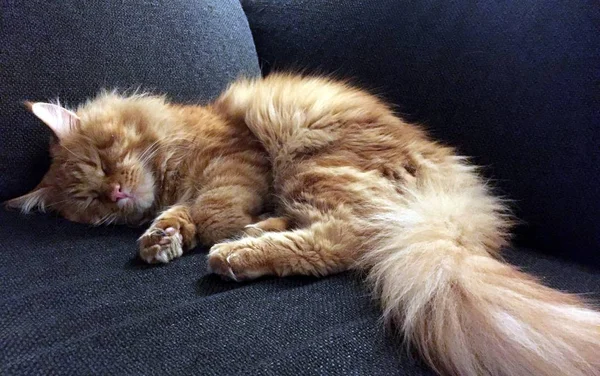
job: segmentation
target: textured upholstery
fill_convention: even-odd
[[[0,200],[22,193],[37,183],[47,167],[48,131],[19,105],[23,99],[40,100],[58,96],[72,104],[105,87],[142,87],[164,92],[179,100],[203,101],[215,96],[235,76],[259,74],[257,50],[264,70],[294,66],[353,75],[360,81],[381,92],[412,117],[426,122],[436,135],[456,144],[490,168],[533,224],[525,239],[548,249],[567,249],[579,260],[598,260],[594,237],[598,235],[591,189],[598,170],[590,169],[598,158],[590,148],[598,136],[593,99],[595,40],[589,21],[598,14],[591,4],[569,2],[525,3],[466,6],[437,1],[404,2],[390,1],[248,1],[244,3],[256,43],[255,47],[242,9],[236,0],[81,2],[70,0],[56,1],[1,2],[0,44]],[[147,266],[136,260],[136,240],[144,229],[113,227],[92,228],[49,215],[0,211],[0,375],[60,374],[225,375],[432,375],[431,371],[403,351],[379,323],[379,311],[358,277],[347,273],[322,279],[304,278],[266,279],[245,284],[227,283],[206,272],[205,250],[198,250],[166,266]],[[555,287],[600,298],[600,272],[592,266],[580,266],[522,249],[507,251],[506,258]],[[581,195],[556,200],[570,181]],[[551,150],[561,150],[566,159],[552,159]],[[540,229],[546,229],[547,240],[540,241]],[[575,210],[590,221],[572,217]],[[580,170],[572,169],[575,163],[585,160]]]
[[[146,266],[135,258],[135,242],[142,230],[119,227],[92,228],[47,216],[0,212],[0,238],[10,240],[0,259],[0,375],[55,374],[232,375],[433,375],[423,366],[399,350],[380,324],[378,310],[357,277],[344,274],[323,279],[303,278],[268,279],[246,284],[227,282],[206,273],[205,251],[199,250],[165,266]],[[546,283],[573,292],[600,292],[600,273],[522,251],[509,251],[509,260],[547,278]]]

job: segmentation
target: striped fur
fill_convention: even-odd
[[[214,244],[208,255],[212,271],[238,281],[269,275],[285,276],[297,274],[321,276],[351,269],[367,272],[367,281],[380,301],[385,319],[417,350],[434,370],[443,375],[600,375],[600,314],[572,295],[553,290],[498,259],[500,248],[506,245],[511,221],[501,200],[495,198],[467,160],[456,155],[452,149],[430,140],[418,126],[406,124],[377,98],[351,86],[324,78],[274,74],[264,79],[236,81],[215,102],[207,106],[179,106],[153,96],[124,97],[106,93],[77,109],[78,126],[53,146],[54,165],[36,191],[10,202],[27,210],[37,206],[55,209],[70,219],[93,223],[107,214],[115,221],[132,222],[158,216],[140,240],[140,256],[149,262],[167,262],[198,243]],[[99,199],[84,209],[74,198],[78,194],[88,198],[114,176],[130,177],[125,183],[140,192],[153,192],[149,203],[137,202],[125,209]],[[115,171],[104,176],[75,166],[81,164],[94,165],[93,156],[111,160]],[[129,161],[130,168],[123,167],[123,160]]]

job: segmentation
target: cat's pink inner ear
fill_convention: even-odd
[[[79,126],[80,119],[75,113],[58,105],[48,103],[38,102],[30,105],[31,111],[50,128],[59,139],[59,140],[67,136]]]

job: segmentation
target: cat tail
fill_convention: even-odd
[[[360,262],[368,272],[368,280],[381,302],[386,323],[400,330],[403,336],[438,373],[445,375],[474,376],[483,375],[552,375],[587,376],[600,375],[600,313],[593,310],[577,297],[543,286],[534,278],[499,260],[496,253],[504,244],[508,225],[502,203],[490,195],[469,166],[457,160],[447,171],[427,171],[416,187],[408,190],[402,198],[390,203],[371,221],[381,235],[373,240],[372,248]]]

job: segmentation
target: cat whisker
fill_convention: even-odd
[[[104,223],[105,224],[111,224],[115,222],[117,218],[118,217],[116,213],[111,213],[113,214],[110,214]]]
[[[71,154],[79,161],[84,161],[84,158],[79,155],[75,153],[71,150],[65,146],[64,145],[60,145]]]
[[[112,213],[109,213],[103,216],[99,219],[94,222],[94,225],[98,226],[109,222],[112,219],[110,218],[116,217],[116,214]]]
[[[50,202],[45,204],[46,207],[51,208],[62,203],[68,202],[72,200],[70,199],[66,199],[64,200],[57,201],[53,202]]]
[[[144,161],[148,154],[149,154],[153,153],[152,149],[156,147],[160,141],[161,140],[157,140],[154,142],[143,150],[143,151],[140,155],[140,160]]]
[[[86,200],[86,202],[78,205],[78,209],[76,213],[77,214],[79,214],[87,209],[88,209],[91,204],[93,200],[93,199],[89,198],[91,199]]]
[[[140,164],[147,165],[150,160],[163,148],[168,147],[173,147],[172,143],[190,141],[184,137],[178,137],[176,138],[169,139],[169,144],[160,144],[160,140],[155,141],[151,145],[144,149],[144,150],[140,155]]]

